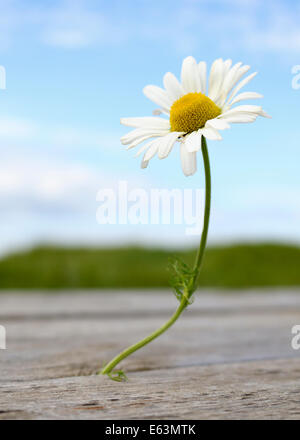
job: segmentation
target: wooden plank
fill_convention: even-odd
[[[130,382],[122,384],[115,383],[106,378],[90,376],[15,383],[1,387],[0,418],[5,419],[131,419],[216,419],[222,418],[237,419],[268,419],[272,418],[299,419],[300,413],[299,392],[300,367],[298,359],[291,360],[247,362],[236,364],[214,365],[138,372],[131,375]]]
[[[170,292],[92,292],[60,293],[51,295],[17,292],[0,294],[0,324],[7,327],[7,351],[0,350],[0,419],[37,419],[44,418],[53,419],[76,418],[80,419],[157,418],[299,418],[300,412],[300,352],[291,349],[291,327],[300,323],[300,292],[295,290],[222,293],[207,290],[197,294],[196,300],[171,330],[148,346],[124,361],[122,366],[129,376],[129,383],[119,384],[94,374],[104,361],[109,359],[119,351],[161,325],[178,304]]]

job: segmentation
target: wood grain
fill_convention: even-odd
[[[100,367],[120,350],[152,331],[166,320],[178,304],[170,291],[140,292],[60,292],[56,294],[16,292],[4,292],[0,294],[0,324],[5,326],[7,331],[7,350],[0,350],[0,419],[241,419],[300,418],[300,352],[291,348],[291,327],[300,323],[300,290],[271,290],[228,293],[205,291],[198,292],[195,302],[184,314],[175,326],[159,339],[124,361],[122,365],[129,377],[129,382],[120,384],[94,374]]]

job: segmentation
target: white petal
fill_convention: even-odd
[[[228,92],[239,82],[243,75],[249,71],[250,67],[249,65],[243,65],[245,66],[241,66],[236,73],[236,74],[229,90],[228,91]]]
[[[205,125],[206,128],[209,127],[219,130],[222,130],[230,128],[230,126],[226,121],[219,119],[215,118],[215,119],[208,120]]]
[[[150,138],[154,137],[153,133],[152,135],[146,135],[137,139],[131,143],[126,147],[126,150],[129,150],[135,147],[146,140],[150,139]]]
[[[153,143],[153,142],[157,141],[155,140],[157,139],[153,140],[145,144],[139,149],[135,155],[135,157],[137,157],[143,152],[150,147]]]
[[[159,143],[159,148],[158,157],[161,159],[166,158],[169,154],[172,149],[174,144],[182,133],[174,132],[173,132],[161,138],[160,145]]]
[[[180,150],[181,164],[183,172],[185,176],[189,176],[193,175],[196,171],[197,169],[197,165],[196,152],[192,153],[188,152],[185,145],[185,141],[181,142]]]
[[[160,136],[165,134],[169,131],[165,130],[157,129],[145,129],[139,128],[134,130],[121,137],[121,142],[123,145],[127,145],[134,141],[144,137],[146,136],[151,137]]]
[[[253,105],[239,105],[241,106],[234,107],[227,111],[222,113],[218,118],[220,118],[220,116],[224,116],[233,114],[246,112],[247,113],[254,113],[258,115],[262,110],[262,108],[261,106]]]
[[[201,90],[201,86],[199,73],[198,66],[194,58],[190,56],[183,60],[182,66],[181,75],[182,86],[185,93],[191,93],[198,92]]]
[[[131,117],[127,118],[121,118],[120,123],[126,126],[139,128],[164,129],[169,130],[170,128],[170,123],[168,119],[166,119],[158,117]]]
[[[228,115],[222,115],[221,114],[220,119],[224,120],[223,119],[227,122],[232,123],[250,123],[255,121],[257,117],[257,115],[253,113],[239,112],[241,113],[235,113]]]
[[[172,102],[166,92],[166,91],[157,86],[153,85],[147,85],[143,90],[144,93],[146,97],[147,97],[162,108],[164,111],[169,112]]]
[[[210,127],[206,127],[205,125],[205,127],[201,129],[202,135],[208,139],[213,140],[221,140],[222,138],[220,134],[217,129]]]
[[[234,65],[228,72],[225,76],[224,79],[222,86],[221,92],[219,97],[218,102],[220,106],[223,106],[226,100],[228,94],[233,86],[235,79],[237,73],[242,63],[240,62]]]
[[[255,72],[249,75],[245,78],[234,88],[229,97],[228,100],[229,102],[239,91],[239,90],[251,81],[257,74],[257,72]]]
[[[199,61],[198,68],[200,76],[201,89],[200,91],[205,94],[206,94],[206,77],[207,71],[206,62],[202,61],[200,63]]]
[[[143,169],[147,168],[147,167],[149,163],[149,161],[144,161],[144,158],[141,163],[141,168]]]
[[[225,60],[227,61],[222,62],[222,69],[220,73],[219,84],[219,86],[217,90],[212,94],[213,98],[213,100],[218,106],[222,107],[224,102],[223,101],[223,96],[227,96],[225,92],[224,91],[224,81],[230,69],[232,64],[232,60],[230,59]]]
[[[271,119],[272,117],[263,110],[262,109],[259,113],[260,116]]]
[[[187,151],[191,153],[191,152],[195,152],[199,150],[201,147],[201,141],[202,135],[201,131],[195,131],[185,137],[185,140],[184,140]]]
[[[120,140],[123,145],[127,145],[139,138],[145,136],[145,134],[149,134],[145,132],[145,130],[139,128],[131,131],[125,135],[121,137],[121,139]],[[152,134],[152,129],[151,132]]]
[[[232,60],[230,59],[228,59],[224,61],[224,79],[225,77],[229,71],[232,65]]]
[[[143,169],[147,168],[148,165],[150,160],[154,157],[158,150],[160,142],[160,139],[157,139],[152,142],[151,142],[149,147],[145,154],[144,155],[141,164],[141,168]]]
[[[163,114],[167,115],[168,116],[170,115],[170,111],[169,110],[165,110],[161,108],[156,108],[158,109],[155,109],[152,111],[152,115],[155,116],[159,116]]]
[[[231,84],[232,84],[236,76],[236,75],[240,68],[242,64],[243,63],[239,62],[230,68],[224,79],[224,89],[228,90],[229,89],[231,88]]]
[[[239,94],[229,103],[231,107],[232,106],[238,102],[245,100],[254,99],[264,98],[262,97],[264,96],[260,94],[255,92],[244,92]]]
[[[180,97],[184,95],[184,92],[182,87],[177,78],[171,72],[167,72],[165,75],[163,80],[164,86],[169,97],[174,101],[178,100]]]
[[[209,79],[209,85],[208,96],[210,99],[214,101],[218,96],[221,85],[223,81],[223,61],[221,58],[216,60],[212,63]]]
[[[161,138],[156,140],[150,145],[150,146],[145,153],[143,159],[143,161],[148,162],[154,157],[157,152],[158,151],[161,140]]]
[[[159,147],[160,139],[155,139],[155,140],[151,142],[148,144],[148,148],[142,159],[141,168],[147,168],[148,165],[150,160],[154,157],[157,152]]]

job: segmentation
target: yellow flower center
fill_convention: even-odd
[[[201,93],[188,93],[173,103],[170,112],[170,119],[171,131],[185,132],[188,133],[195,131],[201,128],[205,125],[206,121],[214,118],[221,114],[221,109],[208,97]]]

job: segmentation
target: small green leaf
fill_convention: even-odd
[[[190,297],[193,292],[193,279],[195,275],[195,270],[191,268],[185,263],[178,258],[174,257],[169,260],[169,269],[172,273],[172,276],[170,280],[170,285],[174,288],[174,293],[179,302],[181,301],[185,295],[187,299],[190,305],[191,304]]]
[[[105,373],[111,380],[119,382],[124,382],[128,381],[128,379],[126,375],[123,371],[124,370],[113,370],[113,371],[109,373]],[[103,371],[107,364],[108,363],[104,361],[102,364],[102,369],[98,371],[97,371],[96,375],[101,375]]]
[[[125,373],[121,370],[117,370],[107,374],[110,379],[114,381],[120,382],[124,382],[128,381],[128,379]]]

